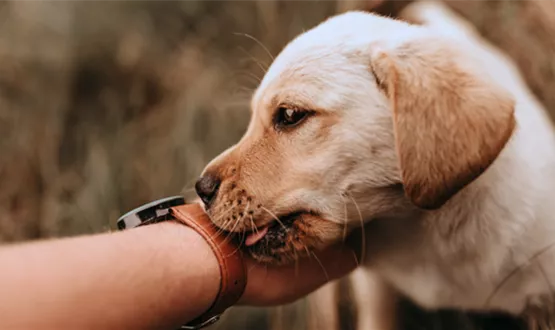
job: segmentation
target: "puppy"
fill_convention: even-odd
[[[209,163],[196,185],[197,191],[213,221],[225,231],[243,234],[245,248],[254,258],[267,263],[286,263],[342,240],[355,228],[364,227],[364,258],[362,264],[396,292],[426,309],[452,308],[475,311],[502,311],[518,315],[533,307],[546,308],[552,301],[550,280],[555,273],[555,203],[551,194],[555,186],[555,134],[544,110],[525,85],[513,64],[457,20],[430,10],[431,5],[411,13],[423,26],[361,12],[352,12],[334,17],[299,36],[286,46],[270,67],[252,99],[252,117],[246,133],[239,142]]]

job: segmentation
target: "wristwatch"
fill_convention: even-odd
[[[170,220],[175,220],[195,230],[207,241],[214,253],[220,266],[221,281],[219,291],[215,300],[211,307],[200,316],[180,328],[193,330],[203,328],[218,321],[225,310],[233,305],[239,300],[245,289],[247,277],[241,253],[237,246],[228,238],[219,231],[199,204],[186,204],[183,196],[173,196],[148,203],[127,213],[118,219],[117,226],[119,230],[123,230]]]

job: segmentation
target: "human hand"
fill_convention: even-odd
[[[342,244],[336,245],[308,257],[300,259],[294,264],[278,266],[258,262],[245,253],[243,259],[247,273],[247,282],[245,290],[238,304],[258,306],[268,306],[285,304],[296,300],[314,291],[326,283],[342,277],[346,275],[357,267],[361,258],[360,254],[361,248],[358,238],[360,235],[355,232]],[[197,198],[193,203],[201,205],[201,201]]]
[[[279,305],[292,302],[314,291],[328,282],[343,277],[356,268],[358,264],[358,259],[353,249],[343,245],[337,245],[309,257],[301,259],[295,264],[283,266],[279,266],[262,264],[245,255],[245,264],[247,268],[248,276],[246,289],[239,303],[244,305],[265,306]]]

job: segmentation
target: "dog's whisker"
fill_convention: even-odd
[[[222,226],[217,226],[216,234],[215,232],[211,237],[211,239],[214,239],[220,236],[224,231],[223,226],[226,226],[225,225],[226,221],[224,221],[222,225]]]
[[[239,49],[247,55],[253,61],[257,64],[264,74],[266,72],[268,68],[268,66],[267,65],[263,65],[261,61],[255,58],[255,57],[242,47],[239,47]]]
[[[234,251],[227,255],[226,257],[228,257],[232,256],[240,250],[242,246],[241,247],[241,243],[242,239],[241,240],[237,246]],[[224,242],[231,238],[231,235],[228,235],[224,241]],[[236,226],[239,222],[240,221],[236,221]],[[244,236],[245,231],[242,231],[242,232]],[[235,226],[234,227],[235,229]]]
[[[494,297],[507,282],[520,271],[525,269],[532,264],[530,262],[536,259],[555,246],[555,242],[552,243],[543,248],[531,257],[521,264],[516,267],[496,286],[492,292],[488,297],[485,302],[484,307],[487,308],[493,299]]]
[[[226,232],[225,231],[223,228],[224,225],[227,223],[225,221],[223,225],[222,226],[222,227],[218,227],[218,229],[215,234],[213,234],[210,238],[213,240],[222,235]]]
[[[248,201],[243,212],[242,220],[246,218],[246,216],[250,210],[250,207],[251,203],[249,202]]]
[[[234,205],[231,207],[226,209],[223,213],[219,214],[220,215],[216,218],[212,220],[215,222],[220,220],[232,211],[238,206]],[[221,207],[224,209],[225,209],[225,207]]]
[[[275,58],[271,53],[266,46],[261,43],[258,39],[246,33],[233,33],[236,35],[243,36],[250,39],[254,41],[261,47],[264,49],[271,59],[272,61],[276,59]]]
[[[355,261],[357,269],[361,264],[361,262],[357,256],[355,251],[353,249],[352,251],[353,257]]]
[[[299,274],[299,255],[296,250],[297,249],[293,249],[293,251],[295,255],[295,278],[298,278]]]
[[[225,233],[228,226],[230,224],[231,220],[225,220],[221,226],[218,226],[218,229],[212,238],[214,239]],[[215,223],[218,221],[222,219],[236,207],[236,205],[233,205],[233,206],[229,208],[221,214],[216,218],[211,220]],[[224,208],[223,205],[222,208]]]
[[[239,94],[239,92],[243,92],[248,95],[240,95],[236,97],[242,102],[244,101],[246,105],[247,104],[250,102],[247,97],[248,96],[250,96],[255,90],[255,88],[253,88],[245,86],[238,86],[232,91],[232,95],[235,96],[237,95],[234,94]]]
[[[273,219],[277,221],[280,226],[285,230],[287,230],[287,228],[279,218],[273,213],[269,210],[263,206],[261,206],[262,211],[263,210],[272,216]]]
[[[250,223],[251,231],[254,232],[254,226],[255,228],[254,222],[254,220],[251,214],[250,216],[250,221],[251,219]]]
[[[236,253],[241,249],[241,245],[239,243],[238,245],[235,249],[234,251],[227,255],[225,256],[228,257],[232,256]]]
[[[253,222],[253,234],[254,232],[257,236],[259,232],[257,227],[255,223],[254,222],[253,220],[252,224]]]
[[[241,222],[242,218],[238,219],[237,219],[234,221],[230,220],[230,224],[229,224],[231,227],[231,223],[235,222],[234,223],[234,224],[232,228],[230,229],[232,230],[228,230],[228,228],[226,228],[226,231],[233,232],[236,228]]]
[[[253,215],[249,215],[250,218],[250,222],[251,232],[255,233],[256,228],[254,220],[252,216]]]
[[[343,194],[338,195],[340,196],[343,202],[344,208],[343,230],[342,237],[343,242],[346,241],[347,231],[348,223],[348,219],[347,202],[346,202]]]
[[[303,244],[303,247],[306,252],[307,256],[310,256],[311,255],[311,251],[309,250],[308,246],[305,245],[307,244]]]
[[[314,252],[311,252],[311,254],[314,258],[319,264],[325,276],[327,281],[331,280],[330,279],[328,273],[325,268],[322,262],[321,261]]]
[[[244,229],[241,233],[241,237],[238,246],[239,244],[239,248],[240,247],[244,244],[246,232]]]
[[[235,225],[230,229],[232,230],[228,230],[229,225],[231,225],[232,221],[228,221],[227,225],[224,227],[225,229],[221,231],[226,232],[227,232],[227,236],[224,240],[224,242],[228,242],[227,241],[232,238],[234,230],[238,224],[239,222],[240,221],[235,221]]]
[[[365,258],[366,248],[366,240],[364,226],[364,221],[359,207],[357,202],[356,201],[352,196],[352,195],[347,192],[348,193],[346,193],[351,200],[355,206],[357,210],[359,216],[361,232],[361,251],[360,258],[361,262],[364,262]]]
[[[252,72],[244,71],[238,71],[240,72],[236,72],[234,75],[238,76],[243,75],[253,79],[258,83],[260,83],[262,79],[263,78],[259,77],[253,73]]]
[[[213,223],[217,223],[221,220],[225,218],[226,214],[230,212],[230,210],[226,210],[221,214],[218,215],[218,217],[212,218],[211,219]],[[219,229],[222,229],[224,224],[228,221],[224,220],[222,225],[217,227],[219,227]]]
[[[548,277],[544,267],[543,266],[542,264],[538,259],[537,264],[538,262],[538,267],[546,283],[548,289],[552,297],[555,297],[555,291],[553,286],[551,282]]]
[[[247,203],[245,210],[243,212],[243,216],[242,214],[241,218],[236,220],[235,223],[231,229],[229,230],[226,229],[227,232],[233,233],[239,224],[244,222],[245,216],[248,212],[250,204],[251,203]],[[229,234],[225,241],[231,238],[231,234],[230,236]]]

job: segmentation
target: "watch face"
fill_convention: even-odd
[[[173,196],[148,203],[127,213],[118,219],[117,224],[118,229],[121,230],[136,227],[142,224],[156,222],[167,219],[169,213],[169,209],[173,207],[185,204],[185,199],[181,196]]]

